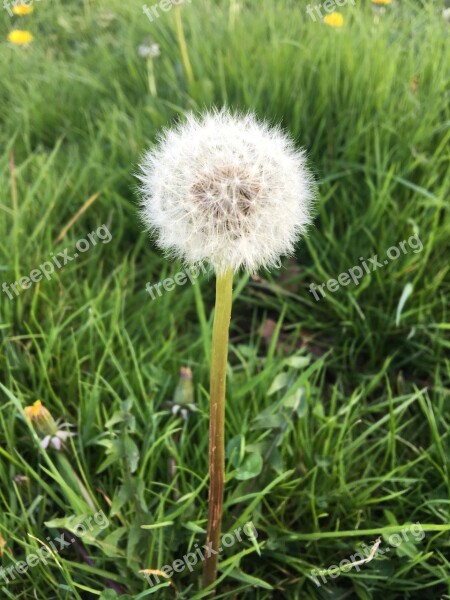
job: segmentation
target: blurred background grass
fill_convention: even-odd
[[[236,278],[230,354],[227,420],[228,458],[224,533],[252,520],[258,532],[259,552],[248,539],[224,552],[218,598],[445,598],[449,593],[449,404],[448,319],[449,65],[448,29],[439,2],[392,1],[382,13],[366,1],[343,6],[344,26],[335,29],[308,17],[305,3],[285,0],[193,0],[180,8],[194,80],[187,79],[178,43],[175,8],[150,23],[139,1],[58,2],[40,0],[26,18],[1,13],[0,111],[0,267],[2,282],[14,282],[66,247],[72,256],[75,242],[105,223],[112,235],[111,243],[100,244],[12,300],[1,292],[0,524],[2,564],[6,568],[41,546],[29,534],[43,540],[73,529],[73,521],[102,508],[109,517],[109,527],[71,546],[56,558],[0,585],[5,598],[90,598],[199,597],[199,571],[181,573],[157,589],[148,586],[139,569],[159,569],[204,542],[207,493],[208,353],[215,282],[207,275],[152,302],[144,287],[179,272],[181,265],[164,260],[148,240],[137,218],[134,172],[144,149],[153,143],[160,129],[192,110],[224,105],[255,112],[273,123],[281,123],[306,149],[320,186],[316,225],[280,271]],[[430,528],[422,542],[414,540],[317,588],[309,571],[335,565],[381,534],[386,545],[392,527],[419,521]],[[408,254],[317,302],[308,291],[310,283],[320,284],[415,234],[423,241],[423,252]],[[39,398],[54,416],[77,425],[65,453],[41,449],[21,410]],[[192,368],[195,409],[185,420],[170,402],[191,396],[191,391],[177,387],[180,367]],[[137,46],[152,42],[160,45],[160,56],[153,60],[157,96],[151,93],[147,59],[139,55]],[[13,28],[30,30],[34,39],[29,46],[15,46],[5,40]],[[58,235],[90,197],[99,195],[57,244]],[[414,286],[399,312],[403,293]]]

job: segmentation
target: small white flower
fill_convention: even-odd
[[[312,178],[305,165],[305,152],[295,147],[291,139],[278,128],[259,122],[253,114],[233,114],[223,108],[198,117],[188,114],[186,122],[164,132],[157,147],[147,152],[141,166],[141,215],[148,228],[156,234],[159,246],[171,255],[179,257],[190,266],[208,260],[216,271],[246,269],[251,272],[276,265],[280,256],[293,253],[296,240],[306,229],[311,220],[311,210],[313,201]]]

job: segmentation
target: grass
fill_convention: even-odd
[[[206,275],[151,302],[144,286],[176,274],[182,267],[164,259],[147,239],[137,218],[134,172],[144,149],[153,143],[160,129],[188,111],[221,104],[253,110],[273,123],[280,122],[308,152],[318,180],[319,199],[315,227],[278,272],[236,276],[228,374],[227,438],[228,447],[224,534],[252,521],[258,537],[246,536],[223,552],[217,598],[437,599],[450,596],[448,283],[449,107],[449,37],[439,2],[395,1],[375,19],[368,2],[343,7],[344,28],[336,30],[309,19],[302,4],[285,0],[242,1],[234,18],[235,2],[196,0],[180,7],[194,82],[189,83],[178,45],[175,10],[150,23],[138,1],[86,2],[36,2],[34,14],[13,20],[2,10],[2,38],[15,26],[31,30],[35,38],[29,49],[1,43],[0,268],[3,282],[14,283],[66,248],[72,257],[76,241],[105,224],[112,236],[11,300],[1,292],[0,533],[6,544],[0,564],[6,569],[102,509],[109,521],[52,557],[0,583],[3,598],[30,599],[200,598],[200,564],[150,588],[139,570],[162,568],[204,543],[207,511],[208,383],[214,280]],[[377,253],[379,257],[418,232],[423,251],[412,251],[317,302],[309,291],[310,283],[322,284]],[[23,408],[38,399],[57,417],[77,425],[65,454],[41,449],[37,435],[24,417]],[[379,537],[390,551],[337,577],[334,567]],[[149,92],[147,66],[136,50],[149,34],[162,48],[154,63],[158,97]],[[186,419],[172,411],[171,401],[192,399],[196,407]],[[185,365],[193,370],[193,390],[179,385],[178,371]],[[58,243],[54,242],[88,199],[99,194]],[[316,586],[310,572],[332,568],[326,584]],[[395,548],[388,537],[405,529],[407,540]],[[412,535],[410,524],[420,522],[425,536]]]

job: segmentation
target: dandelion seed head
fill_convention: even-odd
[[[137,50],[140,57],[145,58],[155,58],[159,57],[161,53],[159,44],[146,42],[138,46]]]
[[[306,166],[305,153],[295,147],[293,142],[279,127],[271,127],[251,114],[233,114],[224,109],[207,113],[200,117],[190,114],[184,123],[164,132],[155,148],[147,152],[142,162],[139,177],[141,184],[141,215],[145,224],[156,236],[158,245],[170,255],[181,258],[188,266],[208,261],[218,273],[230,268],[236,271],[242,268],[254,272],[263,267],[269,268],[277,264],[280,256],[292,254],[298,237],[304,233],[310,221],[314,194],[312,178]]]

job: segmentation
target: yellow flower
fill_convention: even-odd
[[[3,555],[3,550],[7,543],[4,538],[0,535],[0,557],[4,556]]]
[[[344,20],[342,14],[335,12],[325,16],[323,20],[324,23],[332,27],[336,27],[339,28],[343,26]]]
[[[372,0],[372,3],[378,5],[386,5],[391,3],[393,1],[391,0]]]
[[[33,40],[33,36],[30,32],[23,30],[14,30],[9,33],[8,38],[9,41],[16,45],[24,45],[29,44]]]
[[[55,423],[53,418],[50,412],[45,408],[40,400],[36,400],[33,405],[25,407],[24,411],[27,418],[34,424],[39,428],[45,428]]]
[[[19,16],[27,15],[33,12],[33,7],[20,4],[18,5],[17,5],[12,8],[12,12],[16,15],[21,15]]]
[[[57,427],[71,427],[72,425],[68,423],[60,423],[60,419],[56,422],[50,412],[45,408],[40,400],[36,400],[33,405],[24,408],[25,415],[32,423],[34,428],[43,438],[40,445],[45,449],[50,446],[59,451],[65,447],[65,441],[76,434],[64,430]]]

